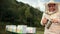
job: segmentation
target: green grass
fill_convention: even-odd
[[[44,34],[44,32],[42,31],[37,31],[36,34]]]
[[[36,28],[36,34],[44,34],[44,28]]]

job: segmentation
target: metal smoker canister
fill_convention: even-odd
[[[46,28],[49,29],[52,23],[51,20],[48,20],[48,23],[46,24]]]

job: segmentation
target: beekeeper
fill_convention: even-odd
[[[45,4],[45,9],[46,9],[44,13],[43,14],[41,21],[41,25],[44,26],[45,26],[44,34],[60,34],[60,7],[59,9],[60,3],[56,3],[53,1],[49,1],[49,2]]]

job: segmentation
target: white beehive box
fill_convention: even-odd
[[[27,27],[27,33],[36,33],[36,28],[34,27]]]
[[[25,25],[18,25],[17,28],[17,33],[26,33],[27,26]]]
[[[6,30],[12,32],[16,32],[16,25],[6,25]]]

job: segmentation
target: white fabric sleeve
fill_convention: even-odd
[[[60,15],[56,18],[58,19],[58,23],[60,23]]]
[[[59,24],[60,22],[60,13],[55,16],[55,17],[58,21]]]
[[[42,19],[45,18],[45,13],[43,13],[42,17],[41,22],[40,22],[42,26],[46,25],[42,23]]]

